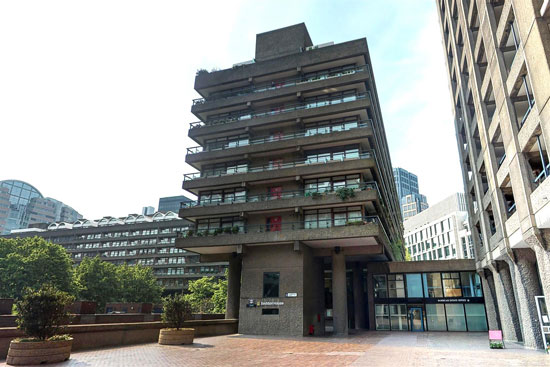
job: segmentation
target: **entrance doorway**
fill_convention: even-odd
[[[409,309],[409,318],[410,330],[414,332],[415,331],[424,331],[424,327],[423,312],[422,308],[418,307],[413,307]]]

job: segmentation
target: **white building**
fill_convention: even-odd
[[[464,195],[461,193],[456,193],[416,215],[404,222],[404,231],[405,245],[410,254],[413,261],[474,258],[473,247]]]

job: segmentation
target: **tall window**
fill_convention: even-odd
[[[444,291],[445,297],[462,297],[462,291],[460,285],[460,277],[458,272],[454,272],[450,273],[442,273]]]
[[[263,275],[263,298],[279,298],[279,284],[280,272],[265,272]]]
[[[390,274],[387,276],[388,281],[389,297],[392,298],[403,298],[405,297],[405,293],[404,280],[403,274]]]
[[[460,272],[461,277],[462,289],[462,297],[483,297],[482,293],[481,284],[480,278],[478,274],[474,272]]]
[[[377,298],[386,298],[388,297],[387,288],[387,282],[386,275],[373,275],[374,287],[374,297]]]
[[[441,277],[440,273],[424,273],[423,275],[424,291],[424,295],[426,298],[430,298],[443,297],[443,293],[442,286]]]

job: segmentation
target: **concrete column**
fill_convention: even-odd
[[[368,316],[368,321],[369,330],[376,330],[375,315],[374,292],[374,287],[373,274],[367,267],[367,294]]]
[[[550,305],[550,229],[539,229],[540,233],[538,236],[531,236],[525,240],[535,252],[538,269],[538,273],[540,277],[540,281],[542,286],[542,292],[546,299],[546,304]]]
[[[240,298],[241,282],[242,259],[239,255],[233,254],[229,261],[229,265],[227,275],[228,279],[227,292],[226,310],[225,317],[227,319],[238,319],[239,317]]]
[[[494,267],[493,273],[495,286],[495,291],[498,307],[502,331],[503,331],[503,339],[510,341],[521,341],[521,330],[514,292],[514,288],[508,264],[503,261],[497,261]]]
[[[489,270],[481,270],[479,273],[482,280],[483,293],[484,297],[488,324],[490,330],[501,330],[501,325],[498,312],[498,306],[496,298],[494,278],[492,272]]]
[[[517,302],[520,309],[524,346],[528,348],[535,348],[542,349],[545,347],[539,324],[537,311],[535,297],[542,294],[536,267],[536,259],[535,254],[531,249],[526,248],[514,250],[516,261],[515,266],[512,266],[515,276],[517,295]]]
[[[332,255],[332,286],[333,308],[333,319],[334,335],[348,335],[348,320],[347,299],[346,276],[346,265],[344,253],[340,250],[337,254],[335,250]]]
[[[366,327],[365,320],[365,308],[363,286],[363,273],[362,268],[359,263],[355,263],[353,269],[353,287],[354,305],[355,325],[355,329],[361,329]]]

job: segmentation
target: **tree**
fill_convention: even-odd
[[[37,289],[44,284],[48,283],[65,292],[75,293],[74,280],[73,262],[64,248],[38,237],[30,238],[0,239],[0,298],[21,298],[26,287]]]
[[[225,312],[225,304],[227,296],[227,280],[217,280],[213,277],[204,277],[190,282],[188,287],[189,293],[184,296],[186,300],[190,303],[193,312],[200,313],[221,313]]]
[[[76,269],[76,275],[75,277],[78,288],[78,299],[97,302],[99,310],[103,309],[106,303],[115,300],[119,295],[119,289],[116,265],[103,261],[98,257],[93,258],[85,257]]]
[[[119,294],[122,300],[126,302],[159,302],[163,291],[162,287],[157,284],[156,279],[150,267],[146,267],[142,265],[130,266],[127,265],[117,266],[117,276],[120,289]]]
[[[163,303],[163,311],[162,318],[163,322],[169,324],[169,326],[178,330],[182,328],[185,320],[189,318],[191,313],[191,308],[189,303],[182,294],[177,295],[168,296],[162,299]]]

